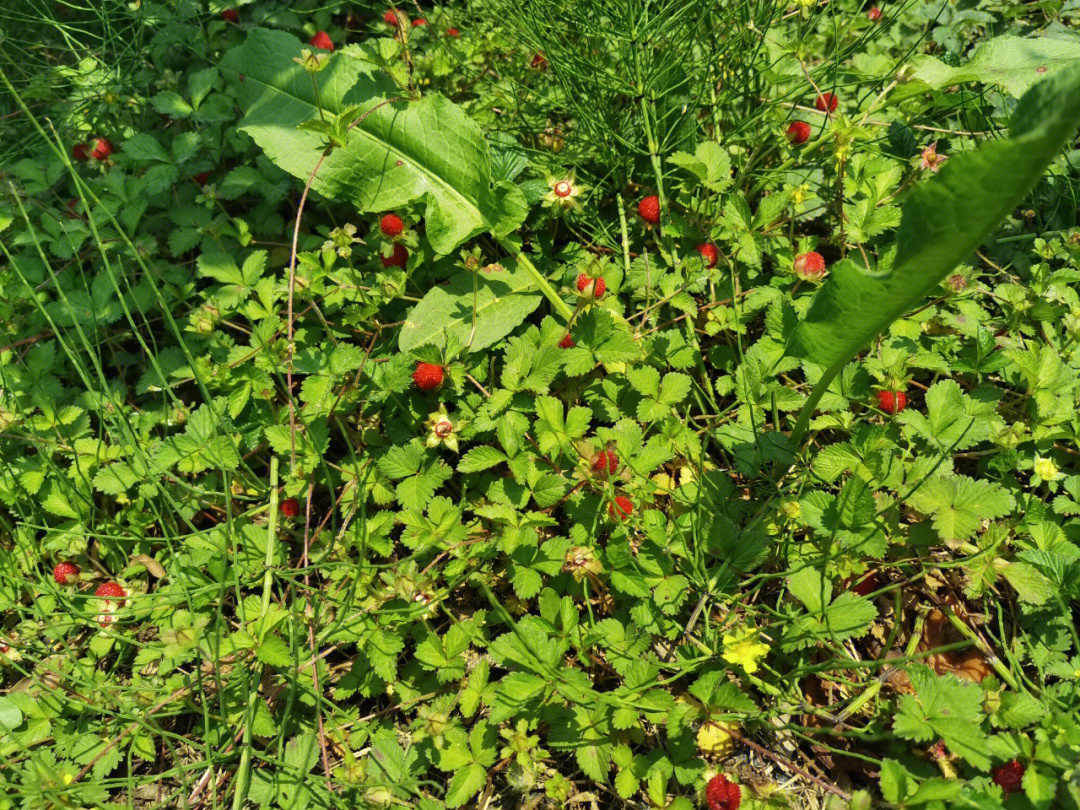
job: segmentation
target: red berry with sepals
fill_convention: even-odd
[[[418,18],[412,21],[412,27],[420,27],[425,26],[428,24],[426,19],[422,18]]]
[[[618,459],[616,455],[613,451],[606,451],[602,450],[594,458],[592,465],[594,471],[600,473],[614,474],[618,467]]]
[[[741,791],[738,785],[732,782],[723,774],[717,774],[708,783],[706,789],[706,800],[709,810],[737,810],[741,800]]]
[[[621,521],[626,520],[633,512],[634,507],[632,502],[627,496],[619,495],[614,498],[614,502],[609,505],[609,514],[613,519],[617,519]]]
[[[1022,789],[1022,781],[1026,768],[1024,764],[1015,759],[993,768],[992,775],[994,783],[1001,787],[1007,797]]]
[[[280,503],[279,508],[280,512],[287,518],[294,518],[298,516],[300,512],[300,506],[299,501],[295,498],[287,498]]]
[[[907,405],[907,398],[905,392],[899,391],[879,390],[877,394],[879,405],[882,411],[892,415],[903,411]]]
[[[881,9],[875,6],[870,8],[867,12],[867,18],[872,22],[877,22],[881,18],[882,14]]]
[[[388,9],[383,16],[384,21],[391,26],[397,27],[399,23],[399,13],[393,9]]]
[[[80,143],[74,146],[72,150],[72,157],[76,160],[82,162],[88,161],[90,156],[88,144]]]
[[[444,375],[444,370],[442,366],[425,362],[418,362],[412,376],[413,381],[420,390],[425,392],[433,390],[443,383]]]
[[[831,113],[836,110],[838,104],[838,100],[837,96],[831,93],[823,93],[816,98],[815,105],[818,110],[824,112]]]
[[[657,195],[650,195],[642,199],[638,205],[638,212],[640,217],[647,222],[656,225],[660,220],[660,203]]]
[[[123,587],[118,583],[111,581],[100,584],[95,590],[94,595],[103,598],[113,600],[123,600],[127,594]]]
[[[380,254],[380,260],[384,268],[394,267],[405,268],[409,254],[405,246],[399,243],[394,243],[393,250],[391,257]]]
[[[66,561],[57,564],[53,570],[53,577],[56,582],[61,585],[70,585],[77,581],[81,570],[74,564]]]
[[[239,20],[239,15],[237,9],[232,8],[221,11],[221,16],[225,21],[236,24]]]
[[[113,614],[121,608],[128,594],[119,583],[111,581],[100,584],[94,592],[94,596],[102,599],[99,610],[103,611],[97,615],[96,620],[103,628],[117,620]]]
[[[211,175],[211,172],[207,171],[192,176],[192,180],[199,185],[204,185],[209,179]]]
[[[537,52],[532,58],[530,62],[530,67],[537,70],[546,70],[548,62],[547,57],[541,52]]]
[[[707,269],[715,267],[718,261],[718,251],[715,245],[708,243],[700,243],[696,249],[701,256],[704,264]]]
[[[330,51],[334,51],[335,47],[333,42],[329,36],[325,31],[319,31],[310,39],[309,44],[320,49]]]
[[[786,130],[786,138],[792,144],[797,146],[801,145],[807,141],[811,134],[811,128],[808,123],[801,121],[793,121]]]
[[[105,138],[98,138],[95,142],[94,147],[90,154],[95,160],[104,161],[114,152],[113,146],[109,140]]]
[[[809,281],[816,281],[823,277],[825,273],[825,260],[819,253],[812,251],[797,256],[793,263],[793,271],[798,278]]]
[[[577,278],[576,283],[577,290],[581,293],[586,293],[592,284],[592,294],[594,298],[598,298],[602,296],[606,289],[606,284],[603,277],[594,278],[585,273],[581,273]]]
[[[393,213],[388,213],[383,216],[380,221],[380,229],[383,235],[389,238],[393,238],[398,236],[404,231],[404,222],[399,216]]]
[[[452,37],[459,37],[460,33],[459,29],[455,27],[447,28],[446,35]]]
[[[572,348],[575,344],[571,334],[567,333],[559,342],[558,346],[563,349],[567,349]]]

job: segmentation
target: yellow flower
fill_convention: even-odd
[[[722,757],[730,753],[734,747],[734,741],[728,731],[729,728],[736,728],[717,721],[706,720],[700,727],[697,733],[697,744],[700,751],[705,754],[711,754]]]
[[[742,667],[749,675],[758,670],[758,661],[768,653],[770,647],[759,640],[759,633],[757,629],[749,627],[744,627],[723,636],[724,649],[723,658],[730,663]]]
[[[1045,481],[1053,481],[1057,480],[1063,476],[1052,459],[1038,456],[1034,460],[1034,471],[1036,475]]]

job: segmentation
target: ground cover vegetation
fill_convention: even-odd
[[[0,6],[0,810],[63,808],[753,808],[1080,809],[1080,226],[1080,4],[1075,0],[733,0],[473,0],[433,6],[323,0],[21,0]]]

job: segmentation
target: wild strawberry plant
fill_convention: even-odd
[[[1079,71],[1073,7],[992,3],[727,3],[491,0],[436,8],[345,2],[100,3],[89,9],[29,3],[0,43],[5,127],[0,178],[0,807],[337,807],[1080,808],[1080,476],[1076,462],[1080,388]]]

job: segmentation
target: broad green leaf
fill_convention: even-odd
[[[919,511],[932,515],[934,528],[945,543],[952,546],[970,538],[977,532],[981,521],[997,519],[1009,513],[1015,505],[1013,496],[996,483],[972,479],[965,476],[937,476],[921,484],[908,499],[909,503]]]
[[[437,251],[445,255],[470,237],[489,230],[501,238],[516,229],[528,211],[524,195],[514,184],[505,181],[492,185],[490,152],[478,125],[450,100],[433,94],[416,101],[398,101],[375,108],[397,94],[388,79],[376,73],[360,48],[329,54],[327,67],[315,75],[323,111],[333,116],[354,108],[356,118],[370,111],[352,130],[347,148],[333,150],[324,161],[311,187],[328,197],[349,200],[361,211],[385,211],[423,200],[426,204],[426,236]],[[237,100],[245,115],[240,124],[276,165],[306,182],[325,148],[323,136],[296,127],[320,116],[310,73],[293,61],[304,47],[300,40],[285,32],[252,28],[243,45],[229,51],[221,66],[236,88]]]
[[[472,274],[460,270],[446,286],[434,286],[411,311],[399,333],[399,349],[409,351],[429,343],[441,345],[451,336],[474,352],[484,349],[507,335],[530,315],[540,303],[541,297],[531,276],[516,266],[493,265],[476,274],[477,288],[475,314],[476,330],[473,334],[474,295]]]
[[[1042,37],[1028,38],[1001,36],[985,42],[975,49],[970,59],[962,65],[953,67],[929,55],[919,55],[912,61],[912,80],[922,82],[936,90],[967,82],[978,82],[1001,87],[1013,96],[1020,97],[1034,83],[1041,78],[1071,68],[1080,57],[1080,42],[1074,39]]]
[[[799,417],[792,438],[798,443],[825,388],[846,363],[896,319],[917,305],[949,272],[976,248],[996,224],[1021,201],[1080,124],[1080,61],[1032,87],[1017,106],[1009,138],[985,143],[979,149],[950,158],[937,176],[919,186],[904,205],[893,267],[873,272],[848,259],[836,264],[815,298],[804,320],[795,329],[791,345],[792,353],[826,369]]]

